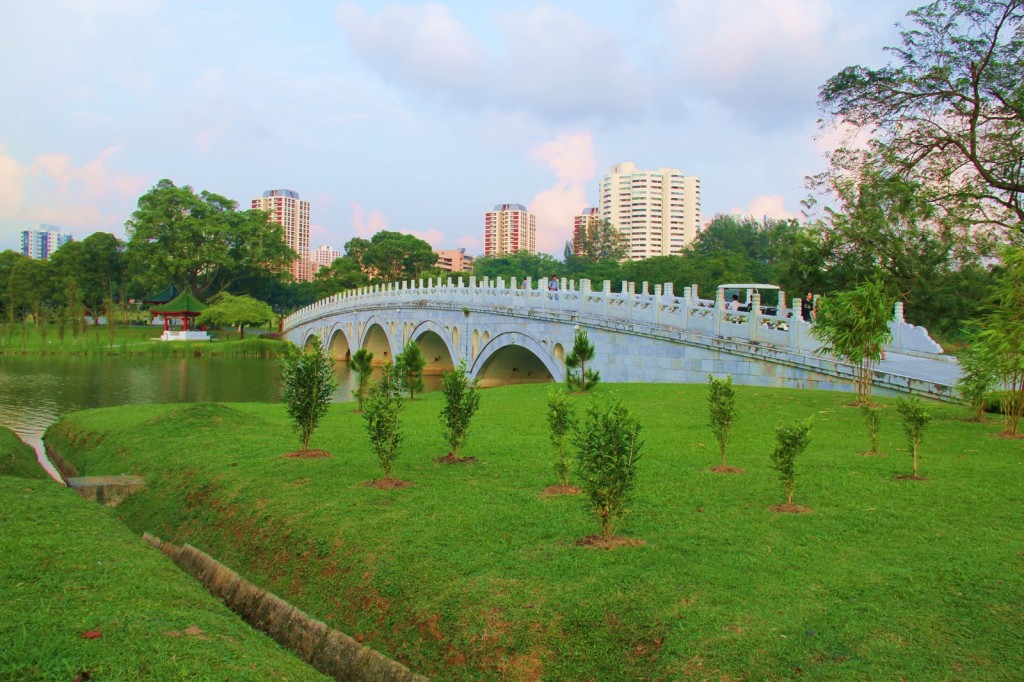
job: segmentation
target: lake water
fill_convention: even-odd
[[[35,449],[42,465],[54,476],[54,470],[45,456],[41,438],[46,429],[63,415],[82,409],[133,404],[207,402],[280,402],[279,360],[271,359],[207,357],[161,358],[112,356],[88,357],[41,356],[0,356],[0,424],[9,428]],[[334,402],[351,401],[354,376],[343,362],[334,367],[339,386],[333,397]],[[427,390],[436,389],[440,379],[427,377]]]

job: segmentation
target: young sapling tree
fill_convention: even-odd
[[[400,426],[400,413],[403,405],[401,381],[393,365],[388,362],[383,365],[380,379],[371,388],[366,398],[363,414],[370,441],[384,474],[385,480],[390,480],[394,463],[397,458],[403,437]]]
[[[370,381],[372,374],[372,367],[373,353],[365,348],[359,348],[351,357],[349,361],[349,367],[357,376],[357,384],[356,388],[353,392],[353,396],[357,398],[358,411],[362,413],[364,400]]]
[[[327,413],[336,384],[333,372],[333,360],[323,347],[319,337],[314,336],[306,350],[299,350],[293,347],[289,347],[284,357],[281,373],[282,399],[293,422],[294,429],[299,436],[303,450],[308,448],[309,441],[321,418]]]
[[[922,440],[924,431],[931,419],[931,415],[925,408],[920,399],[914,396],[910,396],[906,398],[897,398],[896,406],[901,418],[903,429],[907,437],[913,458],[913,479],[919,479],[918,472],[919,446]]]
[[[396,372],[409,395],[409,399],[413,401],[415,392],[421,392],[424,388],[423,374],[426,362],[419,345],[415,340],[410,339],[396,359]]]
[[[974,413],[972,421],[984,421],[986,408],[988,399],[998,381],[997,368],[995,359],[983,346],[975,345],[963,350],[958,359],[963,373],[957,382],[956,387],[960,398],[971,406]]]
[[[460,448],[464,445],[471,420],[479,406],[480,396],[475,380],[471,382],[467,379],[464,359],[455,369],[444,373],[442,377],[442,390],[444,397],[444,405],[439,416],[445,432],[445,437],[450,449],[448,459],[458,461]]]
[[[881,360],[884,347],[893,339],[889,325],[892,315],[894,299],[886,294],[884,286],[880,280],[862,283],[852,290],[821,297],[818,303],[816,322],[809,332],[823,343],[817,353],[830,353],[855,366],[855,380],[858,405],[869,404],[870,400],[874,365]]]
[[[737,412],[735,404],[735,391],[730,374],[723,379],[718,379],[709,374],[708,382],[709,424],[719,444],[721,464],[713,470],[722,473],[737,473],[743,470],[733,467],[726,466],[726,451],[730,438],[732,426],[737,416]]]
[[[771,454],[772,466],[779,474],[787,500],[779,510],[794,511],[793,500],[796,476],[795,467],[795,460],[806,448],[810,442],[809,435],[811,428],[810,420],[802,422],[798,422],[790,426],[781,426],[776,429],[777,446]]]
[[[548,409],[547,416],[551,441],[554,448],[554,469],[560,485],[564,488],[569,487],[569,475],[571,467],[571,463],[566,451],[566,437],[572,430],[574,423],[574,415],[573,406],[568,395],[560,389],[555,388],[547,391]]]
[[[627,512],[627,506],[630,501],[642,443],[639,438],[641,427],[638,421],[621,402],[615,401],[606,407],[598,403],[591,404],[574,430],[574,441],[578,450],[577,469],[583,491],[588,497],[593,511],[600,520],[602,540],[610,540],[622,515]]]
[[[566,376],[566,382],[570,389],[579,392],[585,392],[595,387],[600,380],[600,372],[586,368],[586,364],[595,357],[595,346],[589,339],[586,331],[578,328],[574,337],[573,349],[565,359],[567,371]]]
[[[870,450],[866,454],[872,455],[881,454],[879,447],[879,436],[881,420],[879,408],[868,405],[862,405],[861,410],[864,417],[870,440]]]

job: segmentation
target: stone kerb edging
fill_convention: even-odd
[[[292,651],[317,670],[340,681],[391,682],[428,682],[428,678],[414,673],[406,667],[359,643],[350,637],[309,616],[272,593],[262,590],[213,558],[188,544],[179,547],[144,532],[143,539],[169,557],[183,570],[195,578],[214,595],[249,623]]]

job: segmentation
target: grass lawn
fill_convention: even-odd
[[[82,355],[207,356],[213,355],[259,357],[274,357],[282,353],[285,344],[276,338],[257,336],[250,331],[241,341],[237,330],[212,330],[215,341],[187,342],[159,342],[163,328],[156,326],[89,326],[83,334],[73,335],[69,328],[60,336],[56,325],[48,324],[43,329],[31,323],[0,324],[0,354]]]
[[[420,396],[404,410],[405,441],[394,475],[416,485],[389,491],[363,485],[380,475],[354,405],[335,404],[309,445],[332,453],[324,459],[285,458],[299,446],[282,406],[250,404],[131,407],[74,413],[50,429],[46,438],[86,474],[137,473],[146,477],[148,489],[114,510],[132,529],[195,545],[309,612],[424,674],[439,679],[585,680],[768,679],[1017,680],[1024,669],[1024,442],[995,438],[998,424],[965,423],[967,408],[937,404],[921,447],[920,481],[898,480],[912,465],[892,401],[884,400],[881,448],[888,456],[862,456],[870,446],[860,411],[846,406],[849,394],[737,387],[739,416],[727,461],[745,474],[714,474],[719,451],[707,425],[705,385],[600,385],[597,397],[617,394],[640,418],[645,442],[632,510],[617,531],[644,544],[607,551],[576,545],[599,527],[580,496],[544,496],[541,491],[555,482],[546,425],[546,385],[487,389],[463,454],[479,458],[473,465],[440,465],[433,460],[446,453],[438,419],[440,393]],[[806,514],[779,514],[769,508],[786,500],[769,460],[776,426],[809,417],[814,421],[811,446],[797,461],[796,503],[814,510]]]
[[[87,680],[322,680],[326,679],[276,643],[252,629],[167,558],[143,542],[113,516],[110,510],[85,499],[52,481],[0,476],[0,556],[0,680],[27,682]]]
[[[9,476],[39,479],[52,480],[39,463],[34,449],[20,440],[16,434],[8,428],[0,426],[0,476]]]

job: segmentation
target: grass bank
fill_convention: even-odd
[[[246,624],[157,551],[145,544],[103,507],[83,499],[54,482],[0,475],[0,556],[0,679],[24,682],[85,679],[100,680],[321,680],[325,678]]]
[[[82,356],[109,355],[165,357],[200,356],[256,357],[277,357],[284,352],[285,342],[270,336],[249,334],[242,340],[236,330],[216,330],[212,332],[215,340],[200,342],[159,342],[162,328],[153,326],[90,326],[85,333],[74,335],[67,329],[62,337],[52,323],[43,330],[32,324],[0,324],[0,355],[59,355]]]
[[[554,481],[544,415],[546,385],[486,390],[464,454],[479,458],[475,465],[443,466],[433,460],[446,452],[438,425],[440,394],[420,396],[403,412],[406,440],[394,474],[416,485],[386,492],[363,484],[380,476],[353,405],[335,404],[310,445],[333,453],[326,459],[285,458],[298,446],[282,406],[256,404],[153,406],[79,412],[54,425],[47,438],[87,474],[134,473],[147,477],[148,489],[115,510],[135,530],[194,544],[309,612],[422,673],[440,679],[907,679],[1013,679],[1024,667],[1024,443],[994,438],[999,425],[963,422],[967,409],[938,403],[921,449],[923,481],[898,480],[912,468],[892,403],[883,399],[882,457],[862,456],[869,444],[859,411],[843,406],[849,395],[739,387],[739,419],[728,462],[747,471],[738,475],[714,474],[718,451],[707,425],[704,385],[600,385],[600,394],[616,393],[642,420],[645,445],[633,508],[619,532],[645,544],[606,551],[575,545],[598,528],[579,497],[542,495]],[[769,461],[774,426],[813,416],[812,444],[799,462],[795,502],[814,510],[800,515],[777,514],[768,508],[785,500]]]
[[[39,464],[34,449],[20,440],[16,434],[8,428],[0,426],[0,476],[8,476],[24,478],[52,480]]]

